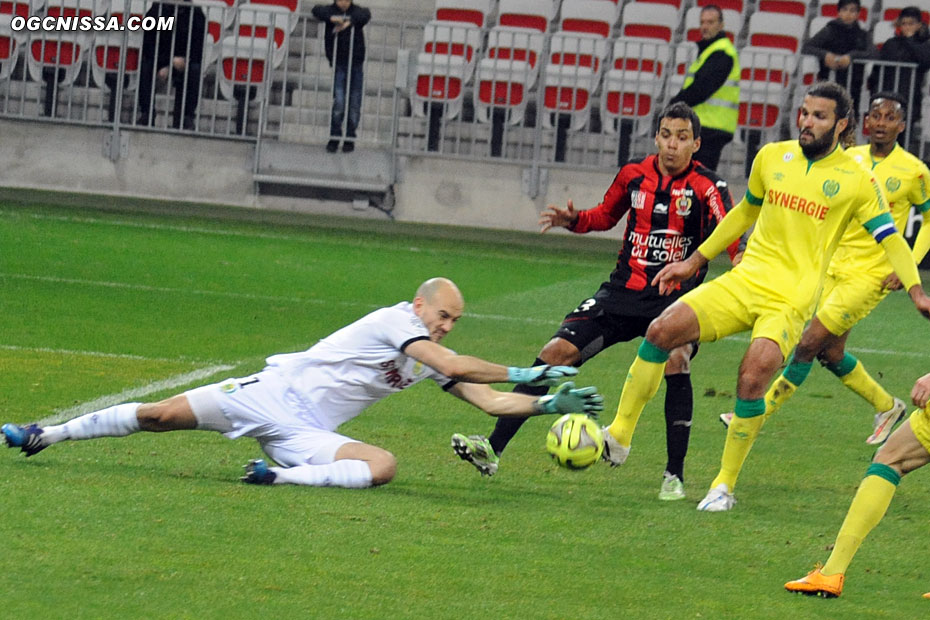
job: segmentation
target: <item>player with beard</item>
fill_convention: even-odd
[[[772,377],[794,347],[819,295],[826,267],[843,233],[853,220],[863,227],[876,243],[880,243],[918,310],[930,319],[930,299],[925,295],[908,245],[897,231],[876,179],[838,145],[853,132],[851,97],[840,85],[829,82],[816,84],[806,94],[798,115],[799,139],[768,144],[755,156],[745,197],[689,259],[664,267],[654,279],[662,293],[669,293],[755,223],[742,260],[734,269],[684,295],[651,323],[637,356],[628,373],[614,422],[605,429],[605,459],[616,466],[627,460],[635,426],[644,406],[656,393],[670,351],[690,341],[708,342],[751,329],[751,341],[738,370],[735,416],[728,430],[720,472],[697,510],[722,511],[731,509],[735,501],[733,494],[737,474],[764,420],[765,404],[763,397]]]
[[[808,374],[815,357],[848,387],[871,404],[875,412],[873,431],[865,443],[881,445],[906,411],[905,402],[891,396],[865,369],[860,361],[845,350],[845,343],[853,326],[868,315],[891,291],[901,286],[884,254],[861,226],[854,223],[845,233],[830,264],[816,314],[806,329],[788,365],[770,387],[765,397],[767,418],[788,400]],[[884,92],[873,96],[865,121],[870,143],[846,150],[858,162],[874,173],[884,190],[895,225],[900,229],[905,226],[913,205],[924,218],[912,252],[916,264],[920,263],[930,247],[930,172],[922,161],[897,144],[897,137],[905,130],[906,98],[894,93]],[[726,423],[733,414],[722,414]]]

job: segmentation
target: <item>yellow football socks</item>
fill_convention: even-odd
[[[762,399],[750,400],[737,399],[733,418],[729,426],[721,463],[721,468],[717,476],[711,484],[711,489],[722,483],[727,485],[728,491],[732,493],[739,473],[748,454],[765,420],[765,403]]]
[[[838,364],[827,364],[826,367],[838,377],[844,385],[863,398],[873,406],[876,412],[882,412],[891,409],[894,404],[893,397],[872,378],[858,359],[848,353]]]
[[[624,384],[615,418],[608,429],[611,434],[622,446],[629,447],[640,415],[646,403],[654,397],[661,383],[668,357],[668,353],[643,340],[636,358],[630,368]]]
[[[764,397],[765,409],[764,420],[767,420],[774,413],[793,395],[798,386],[787,380],[783,374],[775,379]]]
[[[799,362],[792,356],[784,371],[775,379],[764,397],[765,407],[765,421],[778,410],[794,393],[805,380],[809,374],[812,366],[812,362]]]
[[[821,571],[823,575],[832,575],[838,573],[845,573],[863,539],[882,519],[893,497],[901,477],[892,467],[874,462],[868,469],[858,489],[836,539],[833,551]]]

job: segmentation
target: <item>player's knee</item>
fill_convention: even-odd
[[[665,370],[665,375],[690,374],[691,346],[685,346],[679,347],[671,351]]]
[[[376,486],[385,484],[391,481],[396,475],[397,463],[396,459],[392,453],[382,450],[373,458],[368,461],[368,465],[371,472],[372,480],[372,486]]]
[[[176,399],[168,399],[157,403],[144,404],[139,406],[136,414],[140,429],[144,431],[157,432],[191,429],[196,428],[196,420],[188,409],[181,407]]]
[[[577,347],[570,342],[562,338],[554,338],[547,343],[539,354],[539,358],[551,365],[567,365],[572,366],[577,365],[580,360],[580,353]]]
[[[794,360],[801,362],[810,362],[817,358],[822,360],[821,356],[825,353],[821,342],[812,340],[806,340],[802,338],[796,347],[793,356]]]

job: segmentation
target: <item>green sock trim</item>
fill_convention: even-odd
[[[807,377],[810,372],[812,366],[812,362],[799,362],[792,358],[788,365],[782,373],[785,379],[786,379],[796,386],[800,386]]]
[[[835,364],[831,363],[825,364],[825,367],[837,377],[842,377],[852,372],[858,363],[858,359],[854,356],[848,353],[846,353],[841,361]]]
[[[766,409],[765,400],[763,399],[744,400],[737,398],[736,404],[734,410],[735,416],[742,418],[750,418],[759,416],[764,414]]]
[[[866,472],[865,477],[872,475],[877,476],[886,480],[897,486],[901,479],[901,475],[897,473],[894,469],[887,465],[878,463],[871,463]]]
[[[644,339],[641,343],[638,352],[638,356],[647,362],[658,363],[664,363],[668,361],[669,356],[669,352],[661,349],[650,343]]]

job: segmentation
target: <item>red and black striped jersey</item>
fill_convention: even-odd
[[[626,226],[616,265],[606,286],[613,290],[611,297],[622,314],[641,316],[656,315],[681,295],[697,286],[706,277],[706,266],[690,279],[682,283],[678,292],[662,297],[650,283],[659,270],[669,263],[684,260],[693,253],[732,207],[732,201],[727,183],[712,171],[693,161],[683,172],[673,177],[663,177],[657,168],[657,155],[651,155],[641,160],[628,163],[621,168],[600,204],[590,210],[580,211],[572,230],[577,233],[612,229],[626,214]],[[737,251],[738,242],[734,242],[728,250],[732,259]]]

